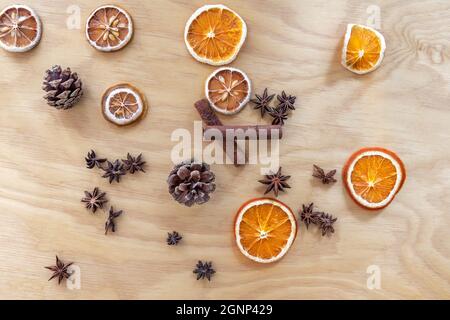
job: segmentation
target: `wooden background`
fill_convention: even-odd
[[[332,238],[322,238],[319,233],[301,227],[296,241],[284,260],[272,265],[257,265],[239,254],[234,242],[232,227],[235,211],[247,199],[263,195],[264,187],[258,183],[259,165],[236,169],[232,166],[213,165],[218,187],[209,204],[188,209],[172,201],[167,191],[166,178],[170,170],[171,132],[178,128],[193,129],[193,120],[199,120],[192,103],[202,97],[204,80],[215,68],[196,62],[187,52],[183,39],[185,21],[204,1],[123,1],[123,6],[133,16],[136,28],[134,38],[124,50],[110,54],[102,53],[89,46],[84,35],[84,23],[91,11],[105,2],[81,0],[73,1],[27,0],[41,17],[44,27],[41,43],[36,49],[24,54],[0,53],[0,109],[0,298],[88,299],[99,298],[125,299],[164,298],[198,299],[265,298],[309,299],[330,298],[359,299],[450,298],[450,181],[450,96],[450,3],[446,1],[287,1],[221,1],[242,15],[248,26],[247,41],[233,65],[246,71],[259,93],[267,86],[274,92],[284,90],[298,97],[298,108],[287,123],[281,146],[281,163],[285,172],[291,175],[292,189],[278,198],[296,210],[304,203],[312,201],[321,209],[337,216],[336,233]],[[364,146],[380,146],[394,150],[404,160],[408,173],[405,186],[392,204],[382,212],[372,213],[359,208],[347,196],[341,181],[332,186],[323,186],[311,177],[313,162],[327,169],[337,168],[340,176],[342,166],[352,152]],[[382,31],[387,41],[386,56],[380,70],[365,76],[354,75],[339,65],[341,42],[347,23],[366,23],[370,16],[366,10],[371,5],[379,5]],[[117,128],[105,121],[100,112],[100,98],[105,89],[118,82],[130,82],[142,89],[150,103],[149,115],[137,125],[127,128]],[[45,105],[41,84],[44,71],[54,64],[69,66],[82,77],[86,95],[76,107],[68,111],[59,111]],[[123,183],[109,185],[98,171],[85,169],[84,156],[90,148],[111,159],[124,157],[127,152],[142,153],[148,162],[147,173],[124,177]],[[118,222],[118,232],[107,236],[102,233],[106,213],[90,214],[80,202],[83,192],[96,186],[107,192],[111,203],[126,212]],[[74,261],[81,269],[81,290],[70,290],[56,282],[46,282],[51,273],[43,267],[54,263],[55,253],[65,260]],[[198,259],[212,260],[217,271],[212,282],[196,281],[192,271]],[[238,116],[222,118],[223,122],[239,124],[266,123],[249,105]],[[381,269],[381,290],[368,290],[366,269],[373,264]],[[67,29],[68,7],[74,3],[81,9],[81,29]],[[176,229],[185,237],[177,248],[165,245],[166,233]],[[11,1],[0,0],[0,8],[9,5]]]

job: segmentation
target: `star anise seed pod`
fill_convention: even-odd
[[[282,168],[280,166],[278,170],[275,174],[266,175],[266,179],[264,180],[258,180],[259,182],[263,184],[268,185],[264,194],[266,194],[273,190],[274,193],[276,197],[278,197],[279,191],[286,191],[283,189],[287,188],[291,188],[290,187],[286,181],[291,177],[289,176],[285,176],[281,174],[281,172]]]
[[[116,182],[120,182],[120,177],[126,174],[123,163],[121,163],[118,159],[113,162],[112,164],[110,161],[107,161],[107,168],[104,168],[105,174],[101,176],[109,179],[109,183],[111,183],[115,180]]]
[[[310,205],[306,205],[304,204],[302,205],[302,209],[300,212],[300,220],[304,223],[305,223],[307,230],[309,226],[311,224],[318,224],[319,222],[319,216],[323,213],[319,212],[315,212],[313,211],[314,205],[313,203],[308,204]]]
[[[333,183],[337,181],[334,177],[335,173],[336,175],[336,170],[332,170],[327,173],[325,173],[325,171],[323,169],[316,165],[313,165],[313,172],[312,176],[321,180],[323,184],[328,184]]]
[[[58,278],[58,284],[60,284],[63,279],[67,279],[72,275],[67,272],[67,268],[73,264],[73,262],[66,264],[61,261],[56,254],[56,265],[54,266],[49,266],[44,268],[51,270],[52,272],[53,270],[53,275],[50,277],[48,281],[49,281],[55,278]]]
[[[326,236],[324,235],[330,236],[335,231],[333,225],[337,220],[337,218],[333,218],[333,216],[331,214],[323,213],[319,216],[319,222],[320,228],[322,232],[322,236]]]
[[[288,109],[293,110],[295,110],[295,106],[296,97],[291,95],[288,95],[284,92],[286,91],[282,91],[281,95],[277,95],[277,100],[279,101],[278,108],[283,109],[281,110],[287,111]]]
[[[178,243],[182,238],[182,237],[178,232],[174,231],[172,233],[168,233],[167,242],[168,245],[177,245]]]
[[[195,274],[197,274],[197,280],[203,279],[207,279],[209,281],[211,280],[211,276],[216,272],[212,267],[212,262],[206,262],[198,261],[198,264],[197,262],[196,267],[193,272]]]
[[[91,169],[95,167],[96,165],[98,168],[102,168],[102,164],[108,159],[102,158],[97,158],[97,157],[94,150],[91,150],[87,155],[85,158],[87,168]]]
[[[287,111],[282,108],[276,107],[278,108],[270,108],[269,112],[268,110],[269,115],[273,117],[272,125],[284,125],[284,123],[288,118],[288,116]]]
[[[85,203],[86,208],[94,213],[95,213],[98,208],[103,208],[103,205],[109,201],[105,198],[106,194],[105,192],[100,192],[99,188],[95,187],[92,193],[87,191],[84,191],[85,195],[85,197],[81,199],[81,202]]]
[[[124,165],[126,171],[130,172],[132,174],[139,171],[146,172],[143,168],[146,162],[142,160],[142,154],[140,154],[136,157],[131,156],[129,152],[127,155],[127,159],[122,161]]]
[[[119,217],[123,212],[122,210],[118,211],[114,211],[113,207],[111,206],[109,211],[109,215],[106,222],[105,223],[105,236],[108,232],[110,228],[112,232],[115,232],[116,228],[116,226],[115,219]]]
[[[263,116],[264,118],[265,112],[269,112],[271,108],[270,108],[269,104],[274,97],[275,95],[276,94],[268,95],[268,90],[266,87],[262,95],[255,94],[256,99],[251,99],[250,101],[255,104],[254,105],[254,109],[260,109],[261,115],[262,118]]]

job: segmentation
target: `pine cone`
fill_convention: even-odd
[[[61,66],[57,65],[46,71],[42,89],[48,93],[44,97],[49,105],[54,107],[57,109],[68,109],[78,102],[83,94],[82,83],[76,72],[72,73],[69,67],[62,71]]]
[[[215,175],[210,170],[210,166],[205,163],[194,163],[190,161],[185,161],[174,167],[170,173],[167,181],[169,186],[169,191],[173,198],[180,203],[190,207],[194,204],[202,204],[207,202],[210,198],[209,194],[215,191]]]

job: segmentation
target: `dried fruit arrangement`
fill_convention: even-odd
[[[250,102],[263,118],[267,113],[272,119],[272,124],[263,128],[280,132],[290,113],[296,109],[296,97],[283,91],[278,95],[270,94],[267,88],[251,100],[252,91],[251,82],[247,74],[237,68],[221,67],[210,74],[204,85],[205,99],[198,101],[195,106],[207,128],[219,130],[250,128],[262,129],[257,126],[227,126],[222,124],[215,112],[227,115],[237,114]],[[260,263],[270,263],[280,260],[291,247],[297,235],[297,220],[292,210],[280,201],[269,198],[257,198],[244,203],[235,216],[234,233],[237,246],[242,254],[251,260]],[[381,148],[364,148],[354,153],[343,167],[342,178],[349,195],[358,205],[371,210],[380,209],[389,205],[401,188],[406,178],[405,168],[399,157],[391,151]],[[215,66],[223,66],[235,60],[246,39],[247,27],[243,19],[234,11],[223,5],[205,5],[194,12],[185,25],[184,39],[188,51],[197,61]],[[133,21],[128,11],[113,5],[105,5],[95,9],[86,20],[85,35],[90,45],[101,52],[112,52],[122,49],[131,41],[134,31]],[[349,24],[344,39],[341,62],[345,68],[357,74],[366,74],[378,68],[383,60],[386,45],[383,35],[375,29],[363,25]],[[208,164],[188,160],[174,166],[167,179],[169,192],[176,201],[188,207],[207,203],[216,188],[215,177]],[[41,38],[42,30],[40,18],[30,7],[22,5],[11,5],[0,11],[0,47],[10,52],[26,52],[37,46]],[[106,120],[118,126],[127,126],[143,118],[149,108],[144,94],[131,84],[121,83],[107,89],[101,98],[101,111]],[[64,110],[72,108],[83,96],[83,84],[77,73],[57,65],[45,72],[43,87],[46,102],[54,108]],[[85,158],[87,168],[103,170],[102,178],[119,183],[124,175],[144,172],[145,163],[141,154],[134,156],[128,153],[126,159],[112,161],[98,157],[92,149]],[[323,236],[329,236],[335,232],[334,225],[338,219],[330,214],[314,210],[314,204],[310,203],[299,210],[299,219],[309,229],[309,225],[316,225]],[[264,195],[272,191],[276,197],[291,186],[287,183],[291,176],[282,175],[280,166],[277,172],[268,175],[258,182],[267,186]],[[105,193],[96,187],[91,191],[85,191],[81,201],[91,213],[104,210],[108,200]],[[53,273],[50,279],[58,278],[58,283],[70,277],[68,270],[72,263],[65,264],[56,255],[56,265],[48,267]],[[198,280],[211,278],[216,272],[211,262],[199,260],[193,272]],[[334,169],[328,172],[314,164],[312,176],[328,186],[337,182]],[[105,224],[105,234],[116,231],[117,220],[124,212],[110,206]],[[177,231],[167,234],[166,243],[171,246],[177,245],[183,238]],[[224,147],[236,166],[241,151],[234,140],[235,149],[232,154]],[[269,139],[268,135],[260,136],[258,131],[257,139]]]

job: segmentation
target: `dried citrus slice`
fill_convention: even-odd
[[[342,53],[342,60],[341,62],[344,67],[353,72],[359,74],[364,74],[372,71],[379,67],[383,59],[386,46],[383,35],[374,29],[363,25],[348,24]]]
[[[297,225],[295,217],[291,209],[281,202],[277,200],[269,198],[252,199],[246,203],[238,210],[235,223],[235,234],[237,245],[242,253],[251,260],[261,263],[267,263],[274,262],[282,258],[287,252],[295,239],[297,231]]]
[[[236,57],[245,41],[247,30],[244,20],[235,12],[223,5],[205,5],[194,12],[186,24],[185,29],[185,43],[191,55],[197,60],[201,62],[213,65],[224,65],[232,62]]]
[[[38,44],[41,38],[42,28],[40,19],[36,13],[30,7],[23,5],[11,5],[2,10],[0,14],[0,46],[4,49],[11,52],[25,52],[30,50]]]
[[[109,88],[104,94],[102,100],[102,111],[105,118],[109,121],[117,125],[122,126],[130,124],[141,118],[147,110],[147,103],[144,95],[141,94],[137,88],[129,84],[119,84]]]
[[[228,67],[224,67],[216,70],[209,76],[205,84],[205,94],[212,107],[218,112],[224,114],[234,114],[240,111],[247,104],[250,99],[251,93],[251,83],[247,75],[239,69]]]
[[[365,148],[356,152],[350,157],[345,166],[343,172],[343,181],[345,181],[346,188],[352,198],[360,205],[369,209],[380,209],[386,207],[394,198],[401,188],[406,178],[406,172],[403,164],[399,157],[394,153],[388,150],[381,148]]]
[[[89,17],[86,24],[86,35],[89,42],[93,47],[101,51],[108,52],[120,50],[122,48],[131,40],[133,33],[133,24],[131,16],[123,9],[112,5],[105,5],[96,9]]]

